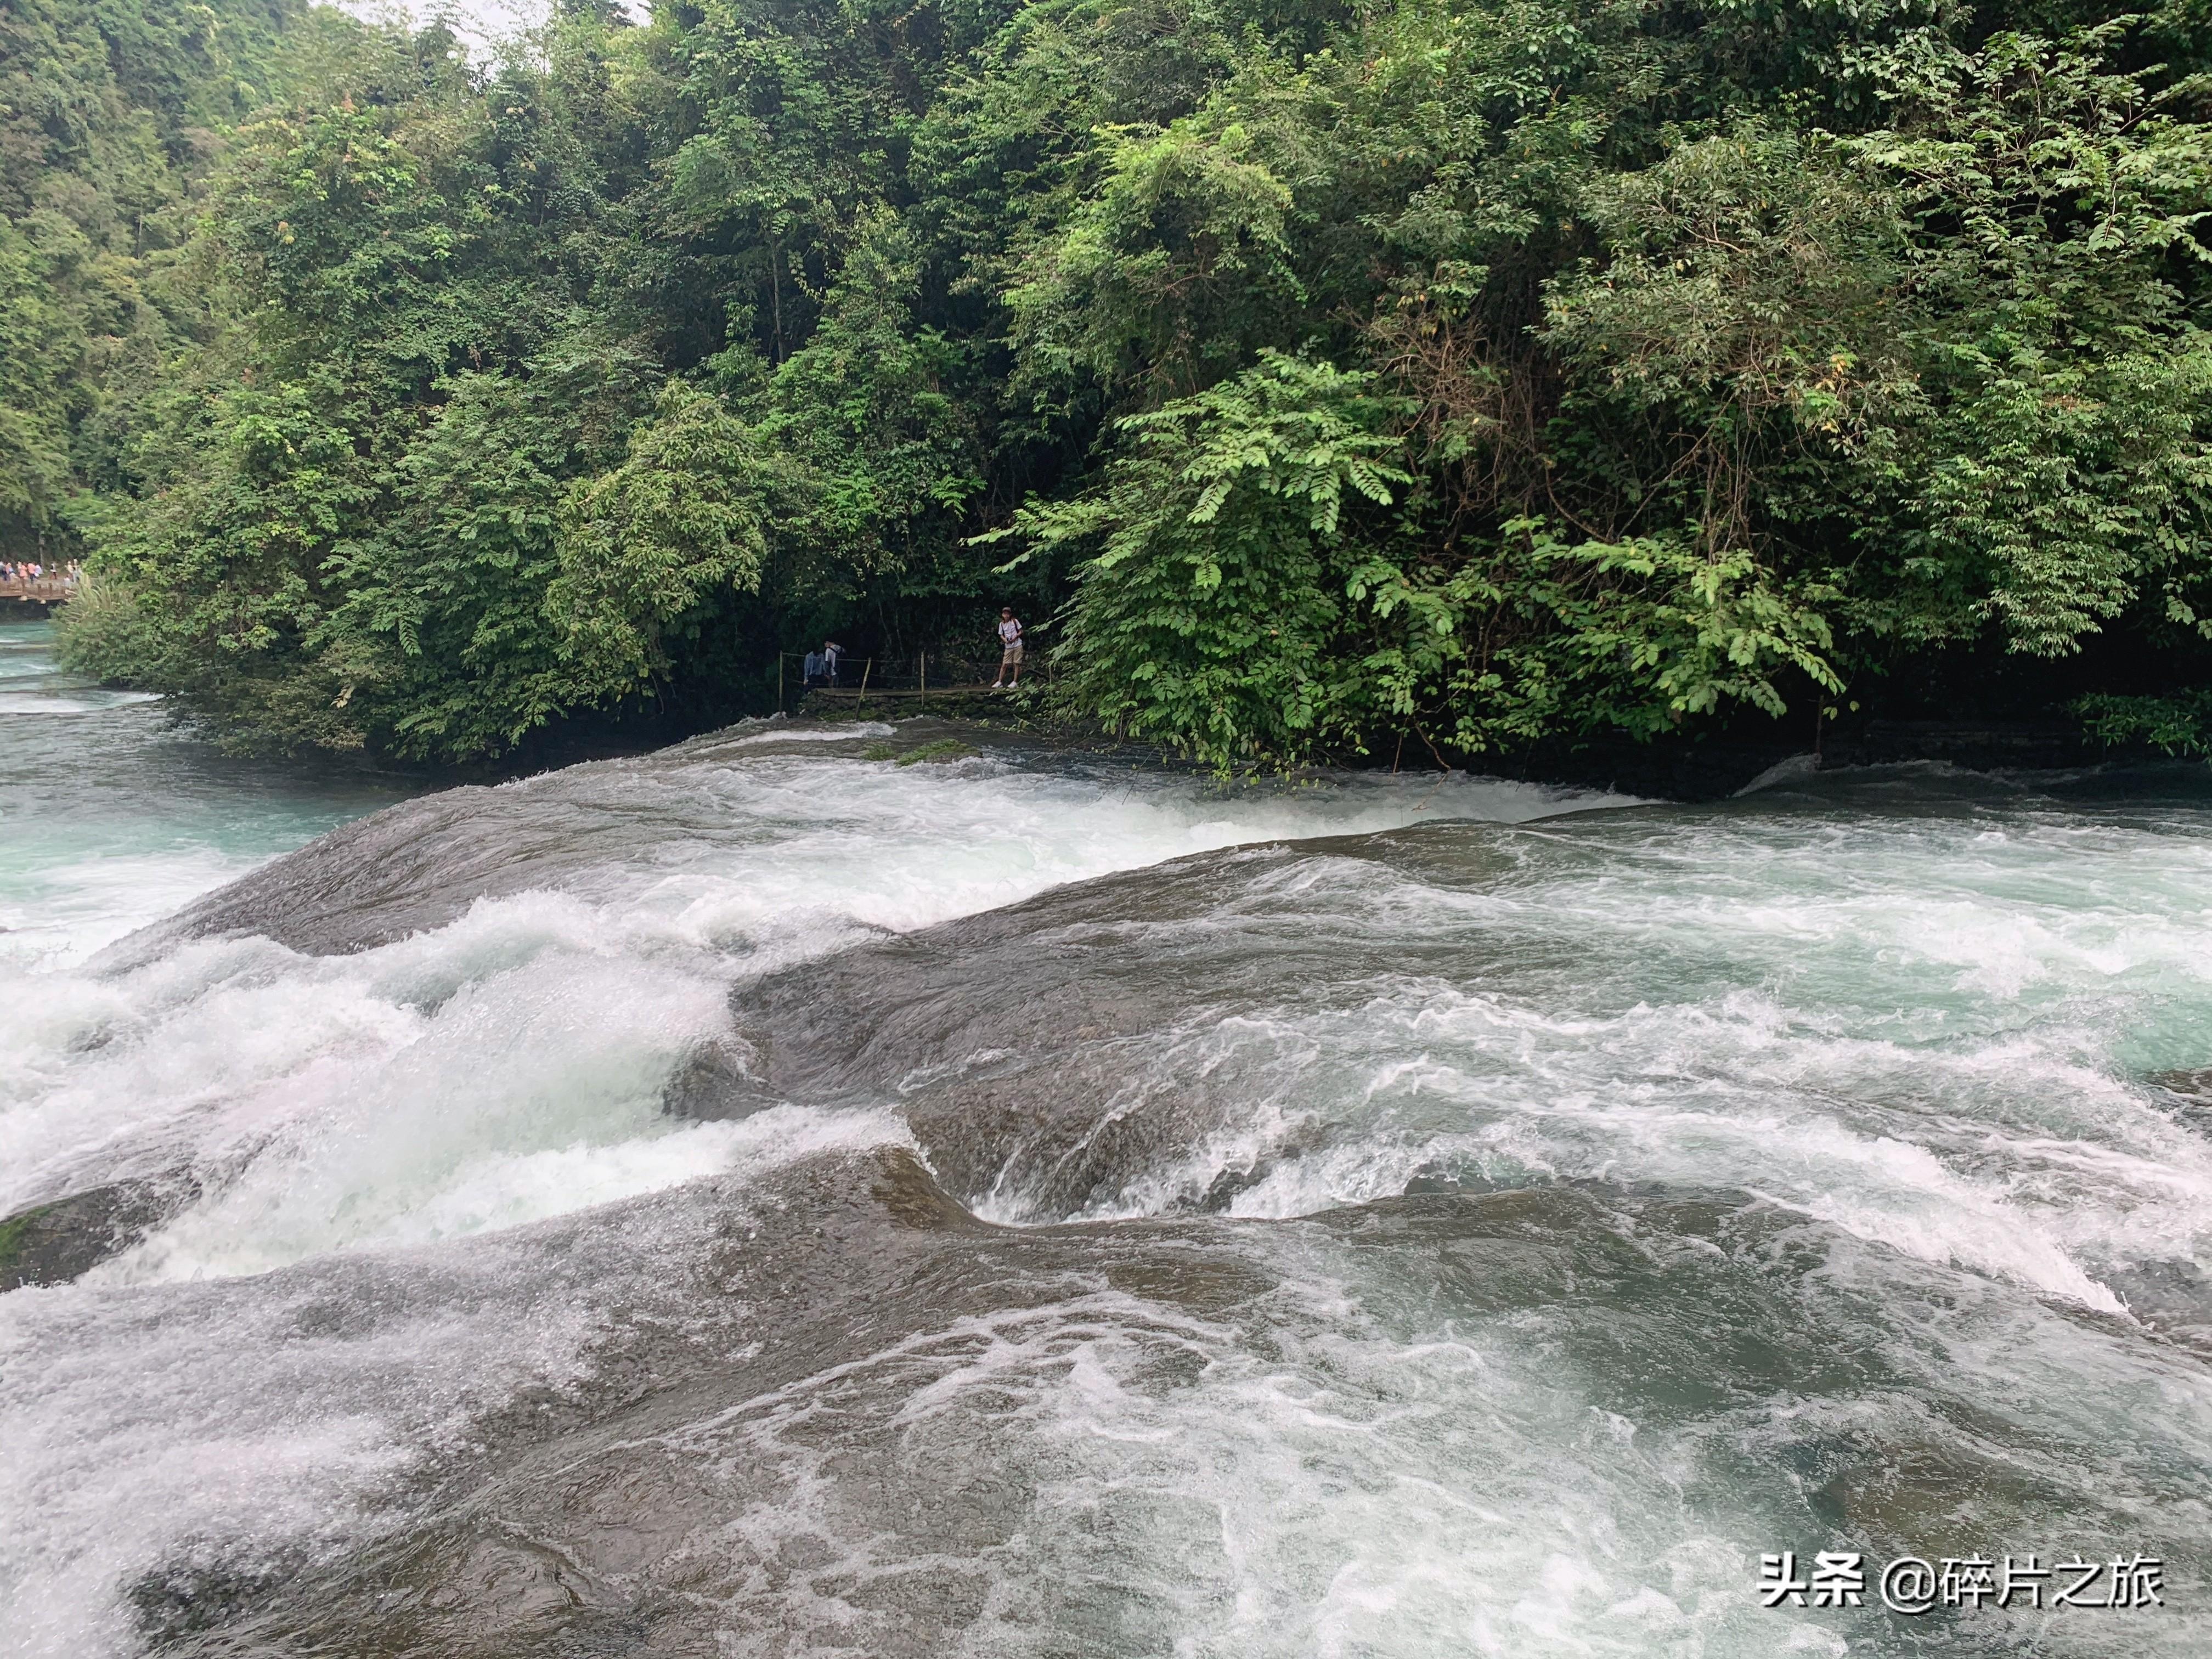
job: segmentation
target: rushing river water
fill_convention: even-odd
[[[0,623],[0,964],[73,961],[313,836],[404,797],[406,787],[352,768],[294,764],[282,767],[235,761],[169,733],[155,700],[142,693],[105,691],[55,671],[49,623]]]
[[[0,1296],[0,1651],[26,1655],[1349,1656],[2203,1655],[2212,1644],[2212,791],[2201,768],[2121,778],[1996,780],[1911,768],[1779,781],[1731,803],[1686,808],[1468,779],[1359,777],[1224,796],[1192,777],[971,733],[969,758],[897,764],[944,727],[741,727],[652,756],[401,802],[388,781],[221,762],[163,732],[156,711],[70,687],[15,634],[0,711],[1,1215],[32,1211],[48,1279]],[[2160,1560],[2163,1607],[1883,1608],[1759,1604],[1763,1553]]]

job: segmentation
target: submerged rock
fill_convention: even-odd
[[[906,766],[924,763],[947,763],[978,757],[981,751],[972,745],[957,738],[947,738],[926,744],[897,757],[897,764]]]
[[[718,1039],[696,1045],[686,1054],[662,1091],[662,1109],[668,1115],[694,1121],[726,1121],[745,1117],[775,1103],[762,1088],[754,1073],[754,1056],[750,1046],[733,1039]]]
[[[2200,1133],[2212,1135],[2212,1068],[2166,1071],[2150,1074],[2142,1080],[2166,1094],[2170,1103],[2169,1109],[2179,1123]]]
[[[1886,1554],[1952,1547],[1961,1525],[2000,1540],[2067,1534],[2106,1549],[2141,1522],[2063,1448],[2039,1448],[2005,1403],[1941,1381],[1960,1333],[2048,1342],[2070,1315],[1938,1268],[1956,1322],[1923,1341],[1887,1319],[1878,1249],[1741,1193],[1579,1184],[1495,1193],[1423,1193],[1280,1223],[1189,1217],[1020,1229],[988,1225],[952,1200],[908,1152],[885,1148],[805,1160],[768,1185],[708,1182],[545,1230],[544,1245],[577,1267],[696,1228],[653,1275],[676,1318],[645,1309],[609,1328],[585,1377],[561,1389],[529,1389],[478,1420],[398,1523],[333,1559],[190,1553],[130,1587],[141,1634],[167,1656],[336,1654],[447,1659],[563,1659],[577,1655],[1025,1654],[1036,1659],[1163,1653],[1229,1601],[1258,1522],[1323,1526],[1291,1470],[1323,1469],[1335,1492],[1387,1492],[1396,1506],[1448,1490],[1433,1515],[1469,1552],[1470,1570],[1522,1575],[1540,1562],[1489,1517],[1597,1481],[1670,1498],[1748,1481],[1776,1494],[1775,1526]],[[358,1272],[363,1345],[408,1301],[402,1263],[301,1269],[329,1291]],[[1545,1390],[1481,1334],[1510,1329],[1541,1340]],[[1858,1642],[1881,1634],[1880,1608],[1838,1621]],[[1292,1502],[1243,1509],[1243,1493],[1273,1480]],[[1395,1449],[1376,1426],[1395,1420],[1423,1431]],[[2165,1488],[2177,1534],[2196,1511]],[[1285,1548],[1336,1547],[1326,1529]],[[2177,1581],[2197,1566],[2170,1544]]]
[[[2145,1079],[2154,1085],[2195,1103],[2212,1108],[2212,1067],[2195,1069],[2171,1070],[2151,1074]]]
[[[1045,1398],[1085,1344],[1109,1340],[1137,1347],[1131,1380],[1167,1391],[1192,1381],[1186,1322],[1219,1320],[1267,1295],[1274,1280],[1223,1223],[1023,1231],[987,1226],[951,1200],[908,1153],[888,1150],[802,1164],[769,1194],[701,1187],[629,1206],[644,1235],[654,1214],[703,1204],[721,1211],[700,1258],[672,1267],[685,1320],[641,1320],[598,1356],[594,1379],[575,1390],[524,1398],[477,1425],[477,1455],[447,1474],[444,1497],[408,1527],[346,1559],[259,1577],[221,1561],[185,1558],[128,1588],[142,1633],[162,1652],[200,1656],[320,1652],[467,1659],[585,1653],[696,1654],[724,1650],[727,1632],[746,1631],[757,1652],[789,1659],[825,1649],[922,1659],[1006,1616],[990,1604],[995,1559],[1033,1524],[1045,1474],[1021,1455],[1028,1437],[956,1413],[907,1415],[918,1390],[969,1388],[967,1370],[1012,1345],[1033,1352],[983,1392]],[[1108,1632],[1144,1600],[1080,1584],[1066,1592],[1075,1622]]]
[[[878,941],[738,989],[733,1012],[761,1058],[765,1085],[788,1099],[896,1097],[936,1175],[956,1196],[1005,1219],[1055,1220],[1118,1206],[1141,1182],[1174,1190],[1164,1208],[1218,1210],[1259,1175],[1258,1157],[1224,1176],[1187,1160],[1250,1120],[1254,1088],[1276,1088],[1288,1099],[1308,1055],[1299,1039],[1274,1029],[1283,1012],[1328,1005],[1381,973],[1467,971],[1480,948],[1457,936],[1378,941],[1361,896],[1399,881],[1405,869],[1480,877],[1510,858],[1510,832],[1462,823],[1359,836],[1253,843],[1072,884],[1014,905]],[[1270,1135],[1278,1148],[1316,1146],[1321,1129],[1298,1121]]]
[[[0,1218],[0,1291],[66,1283],[133,1244],[193,1199],[198,1189],[188,1180],[167,1182],[125,1181],[105,1184]]]

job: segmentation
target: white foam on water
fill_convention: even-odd
[[[125,691],[80,690],[70,694],[0,691],[0,714],[67,715],[103,713],[110,709],[159,701],[157,694]]]
[[[1369,860],[1316,860],[1194,927],[1404,941],[1450,968],[1379,975],[1356,1000],[1256,1010],[1159,1039],[1158,1078],[1194,1078],[1239,1111],[1096,1213],[1141,1215],[1187,1204],[1225,1169],[1254,1172],[1231,1212],[1277,1219],[1395,1194],[1423,1173],[1522,1184],[1583,1179],[1750,1193],[1893,1261],[2125,1316],[2107,1264],[2212,1249],[2212,1151],[2121,1072],[2212,1050],[2212,832],[2192,822],[1701,820],[1649,812],[1535,826],[1559,811],[1620,801],[1478,780],[1364,780],[1223,796],[1200,779],[992,757],[907,769],[831,752],[853,728],[809,737],[779,726],[657,769],[617,766],[490,791],[483,811],[588,786],[664,831],[542,890],[478,900],[443,927],[351,956],[313,958],[253,938],[184,944],[120,974],[10,968],[0,987],[16,1012],[0,1046],[0,1211],[110,1180],[189,1174],[198,1197],[79,1285],[0,1297],[0,1395],[12,1453],[0,1471],[0,1596],[24,1609],[0,1640],[26,1656],[131,1651],[120,1585],[178,1559],[266,1568],[371,1533],[404,1508],[407,1480],[520,1388],[568,1384],[607,1309],[648,1295],[659,1266],[564,1254],[605,1206],[711,1176],[762,1174],[817,1150],[904,1142],[896,1115],[790,1103],[735,1123],[690,1123],[662,1111],[662,1090],[700,1045],[732,1042],[726,994],[739,978],[1103,874],[1241,842],[1470,818],[1534,827],[1489,842],[1481,880],[1412,880]],[[1011,1409],[1034,1511],[1020,1545],[996,1554],[1005,1650],[1021,1651],[1020,1609],[1059,1595],[1078,1624],[1135,1583],[1158,1613],[1137,1650],[1217,1654],[1770,1654],[1780,1642],[1841,1652],[1824,1626],[1760,1618],[1747,1591],[1756,1517],[1683,1495],[1686,1446],[1612,1414],[1512,1330],[1408,1317],[1385,1329],[1334,1257],[1279,1294],[1264,1343],[1108,1291],[884,1358],[906,1382],[900,1432],[950,1458]],[[765,1539],[824,1540],[824,1618],[834,1577],[908,1571],[837,1528],[827,1467],[742,1521]],[[2057,1412],[2091,1424],[2117,1372],[2046,1344],[2039,1370],[1993,1340],[1968,1357],[1996,1391],[2032,1373]],[[761,1405],[732,1452],[781,1448],[804,1476],[799,1395]],[[2166,1435],[2185,1439],[2207,1406],[2182,1380]],[[983,1207],[1000,1220],[1043,1220],[1009,1192]],[[325,1320],[368,1319],[367,1334],[319,1335]]]
[[[129,1277],[197,1278],[221,1273],[251,1273],[354,1244],[434,1237],[462,1218],[475,1217],[471,1232],[618,1196],[637,1174],[656,1169],[680,1180],[688,1159],[619,1155],[628,1142],[658,1139],[677,1128],[660,1115],[659,1089],[688,1043],[715,1033],[726,1023],[720,987],[645,964],[550,954],[461,989],[426,1018],[384,1023],[375,1035],[401,1039],[368,1066],[325,1044],[297,1069],[276,1072],[263,1087],[230,1097],[199,1131],[195,1153],[203,1166],[238,1171],[153,1238],[101,1271]],[[592,1149],[616,1154],[605,1168],[568,1188],[543,1181],[540,1163],[563,1150],[582,1161]],[[290,1000],[289,984],[234,994],[249,1006],[193,1010],[242,1024],[257,1018],[252,1004]],[[364,1012],[380,1006],[349,987]]]
[[[1997,833],[1972,821],[1711,824],[1661,836],[1644,816],[1533,832],[1571,856],[1485,863],[1467,889],[1411,880],[1374,860],[1310,860],[1276,878],[1303,937],[1344,939],[1349,961],[1369,929],[1443,961],[1463,941],[1468,986],[1384,974],[1374,995],[1321,1012],[1288,1007],[1155,1036],[1128,1064],[1168,1111],[1203,1078],[1207,1097],[1241,1102],[1233,1120],[1082,1213],[1133,1217],[1189,1204],[1232,1174],[1252,1177],[1231,1202],[1234,1215],[1285,1218],[1393,1195],[1422,1174],[1504,1182],[1638,1180],[1751,1192],[1922,1261],[1961,1267],[2111,1313],[2125,1309],[2106,1270],[2148,1260],[2197,1261],[2212,1243],[2212,1140],[2177,1124],[2155,1095],[2121,1078],[2135,1054],[2212,1054],[2212,845],[2141,827],[2025,822]],[[1022,1191],[997,1191],[984,1209],[1002,1222],[1055,1220]],[[1268,923],[1239,903],[1222,918],[1264,950]]]
[[[444,1246],[717,1174],[757,1172],[827,1146],[905,1142],[896,1117],[782,1106],[737,1123],[689,1124],[662,1111],[660,1092],[690,1052],[730,1036],[726,992],[737,975],[821,956],[876,931],[910,928],[1019,899],[1059,883],[1267,836],[1364,830],[1469,811],[1522,817],[1607,799],[1465,779],[1220,794],[1201,779],[1033,771],[1000,758],[923,768],[769,753],[689,763],[673,779],[608,780],[640,811],[684,795],[712,830],[687,837],[680,818],[644,852],[583,871],[561,890],[479,900],[446,927],[350,956],[313,958],[254,938],[185,943],[121,974],[11,968],[6,987],[24,1008],[0,1054],[0,1206],[11,1208],[118,1179],[191,1180],[198,1193],[176,1215],[75,1285],[0,1300],[12,1344],[4,1407],[26,1432],[0,1507],[0,1534],[13,1534],[0,1592],[38,1612],[7,1638],[23,1654],[128,1650],[128,1619],[115,1598],[130,1575],[192,1553],[252,1560],[370,1527],[380,1495],[419,1462],[419,1440],[521,1383],[564,1375],[591,1321],[579,1310],[547,1321],[544,1287],[486,1291],[515,1304],[461,1330],[439,1312],[373,1352],[349,1345],[340,1376],[320,1378],[256,1358],[296,1285],[283,1270]],[[211,1312],[149,1339],[171,1295]],[[413,1363],[423,1345],[451,1349],[450,1361]],[[125,1526],[111,1516],[124,1503],[152,1514]]]
[[[1739,1380],[1717,1425],[1688,1425],[1657,1405],[1680,1384],[1718,1386],[1740,1354],[1685,1374],[1682,1356],[1640,1349],[1638,1300],[1617,1307],[1623,1332],[1576,1351],[1559,1340],[1575,1326],[1580,1262],[1507,1229],[1459,1267],[1483,1295],[1498,1295],[1522,1256],[1557,1263],[1558,1282],[1520,1292],[1506,1318],[1466,1329],[1420,1289],[1395,1310],[1388,1281],[1291,1282],[1248,1314],[1258,1340],[1191,1333],[1206,1361],[1186,1387],[1170,1389],[1130,1354],[1133,1317],[1087,1338],[1079,1364],[1041,1336],[985,1352],[967,1367],[975,1412],[1059,1441],[1023,1463],[1046,1474],[1004,1604],[1024,1609],[1065,1603],[1054,1585],[1133,1588],[1174,1614],[1127,1650],[1210,1655],[1673,1655],[1756,1659],[1783,1652],[1890,1652],[1886,1613],[1863,1620],[1758,1604],[1756,1554],[1781,1548],[1867,1547],[1866,1527],[1890,1550],[1960,1548],[1958,1539],[2075,1535],[2094,1526],[2075,1449],[2140,1435],[2135,1482],[2094,1495],[2129,1516],[2120,1536],[2183,1537],[2207,1512],[2201,1493],[2159,1490],[2212,1439],[2212,1384],[2196,1361],[1991,1296],[1943,1270],[1902,1271],[1886,1249],[1825,1249],[1796,1316],[1837,1330],[1881,1308],[1881,1382],[1860,1392],[1828,1377],[1816,1394],[1789,1373],[1765,1395]],[[1771,1446],[1782,1470],[1803,1471],[1808,1447],[1882,1447],[1941,1467],[1985,1461],[1972,1494],[1904,1492],[1835,1528],[1806,1519],[1797,1482],[1776,1468],[1715,1491],[1707,1440],[1735,1454]],[[2105,1654],[2117,1624],[2130,1651],[2184,1656],[2201,1646],[2202,1614],[2160,1611],[2040,1633],[2052,1654]],[[1671,1315],[1692,1333],[1725,1306],[1691,1284]],[[1646,1408],[1630,1417],[1593,1399],[1592,1382],[1607,1395],[1645,1392]],[[2030,1631],[1992,1618],[1999,1643],[2030,1639]],[[1768,1288],[1785,1306],[1796,1287],[1784,1270]],[[1725,1273],[1730,1257],[1708,1242],[1702,1255]],[[1738,1334],[1732,1317],[1716,1335],[1724,1352]],[[1653,1256],[1684,1242],[1650,1236]],[[939,1382],[933,1409],[954,1416]],[[1589,1346],[1612,1362],[1591,1373]],[[1960,1431],[1960,1401],[1978,1433]],[[1632,1255],[1640,1229],[1622,1224]]]
[[[1766,1659],[1778,1639],[1839,1656],[1845,1644],[1810,1620],[1764,1613],[1741,1590],[1753,1570],[1739,1547],[1692,1518],[1680,1496],[1682,1449],[1583,1398],[1570,1381],[1506,1341],[1437,1329],[1387,1333],[1360,1316],[1375,1285],[1293,1277],[1256,1306],[1210,1318],[1113,1289],[949,1323],[732,1408],[666,1439],[683,1465],[769,1480],[730,1526],[744,1558],[776,1560],[782,1571],[723,1603],[732,1652],[777,1653],[783,1635],[850,1652],[896,1639],[883,1592],[926,1565],[836,1478],[853,1461],[955,1470],[981,1495],[1026,1488],[1017,1537],[987,1553],[991,1586],[961,1650],[1015,1656],[1067,1650],[1231,1656],[1728,1654]]]
[[[1419,779],[1349,775],[1296,787],[1264,787],[1224,793],[1202,778],[1124,768],[1044,766],[991,756],[921,766],[770,755],[736,766],[706,761],[668,774],[618,780],[621,790],[647,804],[665,795],[715,817],[716,835],[661,846],[651,860],[611,863],[569,883],[572,890],[707,948],[753,950],[778,963],[805,959],[849,943],[856,930],[908,931],[1017,902],[1056,885],[1254,841],[1362,833],[1459,818],[1512,823],[1570,811],[1635,804],[1631,798],[1458,775]]]
[[[722,1200],[799,1159],[906,1141],[904,1126],[883,1114],[784,1108],[606,1147],[574,1146],[483,1158],[405,1210],[339,1226],[337,1218],[297,1212],[276,1223],[233,1198],[265,1256],[283,1226],[325,1229],[334,1247],[294,1267],[251,1274],[252,1261],[192,1261],[190,1252],[207,1231],[187,1227],[159,1250],[107,1265],[73,1285],[0,1296],[0,1417],[9,1425],[8,1456],[1,1458],[0,1653],[94,1659],[143,1650],[124,1589],[147,1580],[281,1580],[407,1522],[436,1471],[478,1450],[482,1421],[527,1389],[564,1397],[592,1376],[592,1341],[625,1320],[684,1327],[686,1272],[708,1243],[714,1210],[673,1206],[646,1212],[611,1202],[714,1175],[738,1175]],[[517,1226],[557,1210],[557,1221]]]
[[[1771,1006],[1717,1019],[1700,1008],[1639,1008],[1610,1019],[1559,1022],[1461,993],[1416,993],[1348,1018],[1300,1022],[1287,1040],[1323,1050],[1294,1113],[1279,1096],[1268,1103],[1258,1145],[1249,1133],[1209,1147],[1182,1170],[1111,1206],[1126,1214],[1204,1188],[1222,1169],[1252,1166],[1313,1133],[1316,1117],[1337,1127],[1324,1151],[1283,1153],[1231,1206],[1238,1216],[1292,1216],[1393,1194],[1425,1170],[1505,1181],[1628,1178],[1751,1192],[1927,1261],[1966,1266],[2109,1311],[2122,1304],[2083,1262],[2127,1257],[2154,1239],[2169,1247],[2212,1228],[2212,1149],[2178,1133],[2137,1095],[2124,1116],[2130,1129],[2165,1146],[2166,1159],[2125,1154],[2005,1114],[2021,1102],[2019,1059],[1997,1076],[1981,1051],[1929,1054],[1880,1042],[1776,1037]],[[1934,1148],[1911,1139],[1899,1098],[1941,1094],[1962,1122],[1960,1135]],[[2062,1159],[2067,1169],[2063,1192],[2039,1193],[2034,1176]]]
[[[189,844],[166,851],[110,854],[48,864],[15,892],[0,896],[0,960],[32,967],[73,964],[131,932],[173,914],[193,899],[239,878],[266,860],[264,856],[243,856],[210,846]]]
[[[716,837],[672,836],[644,856],[586,871],[565,890],[480,900],[447,927],[345,957],[312,958],[251,940],[186,945],[116,980],[59,973],[36,981],[46,1018],[19,1032],[0,1086],[0,1203],[21,1203],[101,1174],[186,1164],[210,1189],[189,1213],[131,1256],[136,1271],[184,1273],[258,1270],[382,1233],[412,1206],[431,1203],[476,1162],[572,1146],[611,1147],[673,1132],[658,1097],[686,1052],[728,1031],[725,991],[737,975],[822,956],[871,932],[909,929],[1018,900],[1056,884],[1274,834],[1358,831],[1453,812],[1531,813],[1607,799],[1461,779],[1416,787],[1352,783],[1223,799],[1200,780],[1032,774],[999,760],[931,769],[779,758],[684,769],[667,788],[704,793],[716,816]],[[721,835],[738,818],[758,833]],[[490,834],[505,792],[492,792]]]

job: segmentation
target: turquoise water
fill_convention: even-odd
[[[71,962],[336,825],[404,798],[413,785],[338,765],[233,759],[172,730],[158,701],[144,694],[103,690],[56,668],[49,622],[0,623],[0,956],[19,963]]]

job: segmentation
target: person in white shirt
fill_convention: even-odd
[[[992,690],[1003,690],[1018,684],[1023,657],[1023,626],[1011,608],[1002,608],[998,633],[1002,643],[1002,658],[999,678],[993,683]]]

